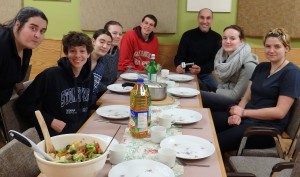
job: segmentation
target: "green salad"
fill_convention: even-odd
[[[104,153],[100,147],[99,143],[96,142],[90,143],[81,144],[81,143],[77,141],[75,142],[67,145],[64,149],[56,150],[56,152],[54,153],[50,153],[50,156],[53,157],[54,161],[54,162],[65,163],[73,163],[82,162],[98,157]]]

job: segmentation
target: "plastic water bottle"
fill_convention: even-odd
[[[144,138],[148,136],[149,120],[151,120],[150,115],[150,110],[149,100],[151,100],[150,94],[148,89],[146,85],[144,84],[144,80],[140,77],[132,90],[131,89],[130,96],[130,113],[129,126],[130,134],[135,138]]]
[[[157,66],[155,62],[155,54],[151,54],[151,60],[147,68],[148,80],[156,82],[157,80],[157,73],[158,71]]]

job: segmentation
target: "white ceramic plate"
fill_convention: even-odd
[[[175,87],[167,89],[167,92],[173,95],[180,97],[193,97],[198,95],[199,94],[201,93],[197,90],[192,88],[184,87]]]
[[[134,87],[130,86],[123,87],[122,84],[110,84],[112,85],[108,85],[107,88],[108,90],[119,93],[129,93],[133,88]]]
[[[113,119],[121,119],[128,118],[130,115],[130,107],[126,105],[109,105],[107,106],[99,107],[96,111],[97,114],[103,117]]]
[[[121,176],[128,177],[175,177],[174,172],[167,166],[159,162],[151,160],[142,159],[138,159],[136,160],[132,160],[123,162],[113,167],[109,172],[108,177],[123,177]]]
[[[105,141],[109,143],[111,141],[112,137],[107,135],[99,134],[90,134],[90,135],[100,138]],[[115,144],[119,144],[119,142],[115,139],[114,138],[111,144],[111,145]]]
[[[176,136],[171,136],[166,138],[161,141],[160,146],[163,148],[170,148],[175,149],[177,157],[185,159],[199,159],[208,157],[214,153],[215,149],[214,145],[212,143],[205,139],[199,137],[188,135],[178,135]]]
[[[175,109],[171,109],[163,111],[159,114],[159,117],[162,117],[164,115],[168,115],[173,119],[176,124],[188,124],[197,122],[201,120],[202,119],[202,115],[198,112],[192,110],[186,109],[181,109],[173,108]]]
[[[181,74],[171,74],[167,76],[169,77],[168,78],[171,80],[178,82],[185,82],[193,80],[195,78],[192,76]]]
[[[121,78],[125,80],[131,81],[135,81],[139,78],[138,74],[134,73],[124,73],[120,75]],[[143,74],[142,74],[146,79],[147,77],[147,75]]]

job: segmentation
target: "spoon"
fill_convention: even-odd
[[[54,153],[55,151],[55,149],[50,136],[47,126],[43,117],[40,111],[38,109],[36,112],[35,110],[35,114],[39,123],[40,127],[42,131],[43,137],[44,135],[45,144],[46,148],[45,148],[47,153]]]
[[[10,130],[9,132],[10,136],[14,137],[16,139],[25,145],[32,148],[34,151],[42,155],[46,159],[50,161],[53,161],[53,158],[46,153],[41,149],[32,141],[28,138],[22,134],[14,130]]]
[[[104,154],[106,152],[113,141],[116,135],[121,127],[120,125],[119,127],[110,141],[103,153]]]

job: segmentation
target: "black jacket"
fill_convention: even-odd
[[[8,102],[12,94],[15,84],[21,82],[24,78],[26,74],[29,64],[32,53],[32,49],[24,49],[23,52],[23,64],[21,67],[21,59],[18,54],[12,30],[8,28],[0,27],[0,106],[4,105],[7,101]]]
[[[75,78],[69,61],[66,57],[59,59],[58,66],[47,69],[38,75],[33,82],[20,97],[17,102],[17,107],[21,115],[35,125],[39,132],[41,133],[34,111],[39,109],[44,117],[51,136],[59,134],[53,130],[50,125],[54,118],[64,121],[67,125],[60,134],[71,133],[75,133],[83,124],[89,116],[88,111],[90,105],[92,86],[93,88],[93,81],[91,73],[91,67],[90,58],[88,61],[83,67],[78,77]]]

